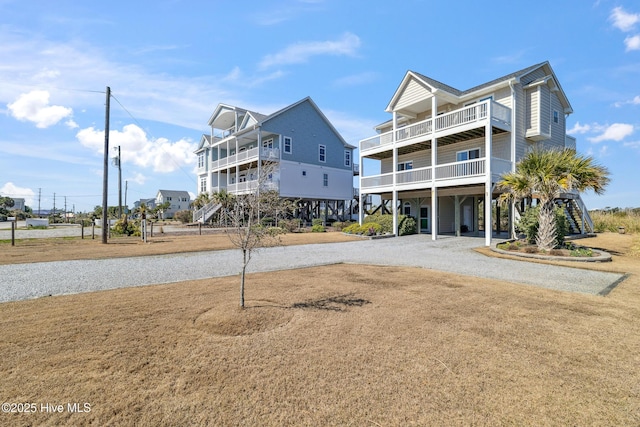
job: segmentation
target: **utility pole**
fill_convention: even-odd
[[[54,191],[53,196],[53,214],[52,218],[53,218],[55,224],[55,219],[56,203],[56,194]]]
[[[124,204],[127,210],[127,215],[128,213],[127,197],[128,185],[128,180],[125,180],[125,195]]]
[[[118,152],[117,162],[118,170],[118,191],[119,197],[118,201],[119,211],[119,219],[123,218],[122,217],[122,203],[121,174],[121,146],[117,146]]]
[[[68,222],[67,209],[66,195],[65,197],[64,195],[64,221],[65,223]]]
[[[102,243],[107,245],[108,226],[109,228],[107,211],[108,207],[108,178],[109,156],[109,129],[110,107],[111,88],[107,85],[106,90],[105,126],[104,151],[103,178],[103,189],[102,212]]]
[[[41,188],[39,188],[38,199],[38,217],[42,216],[41,215]]]

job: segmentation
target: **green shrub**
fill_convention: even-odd
[[[394,233],[393,226],[393,215],[387,215],[375,214],[373,215],[369,215],[363,219],[363,225],[367,223],[371,222],[379,224],[382,228],[381,233]]]
[[[324,226],[321,224],[314,224],[316,225],[312,225],[311,231],[314,232],[324,232],[326,231]]]
[[[273,224],[275,223],[273,218],[271,217],[262,217],[261,220],[261,224],[266,227],[271,226],[275,225]]]
[[[525,234],[528,243],[534,244],[537,235],[539,218],[539,208],[537,205],[536,207],[527,209],[516,224],[516,230]],[[556,245],[561,246],[564,242],[564,237],[569,233],[569,223],[561,207],[556,207],[554,211],[556,222]]]
[[[337,221],[332,224],[332,225],[336,231],[341,231],[345,228],[352,224],[352,222],[351,221],[339,222],[341,221]]]
[[[342,229],[343,232],[349,234],[358,234],[359,228],[360,230],[360,225],[357,223],[353,223]]]
[[[312,226],[319,225],[324,225],[324,220],[320,218],[314,218],[316,219],[312,219]]]
[[[415,234],[416,232],[417,226],[416,222],[414,218],[409,216],[405,216],[399,223],[398,230],[398,234],[399,236]]]
[[[368,236],[373,236],[381,233],[383,227],[379,224],[374,222],[369,222],[367,223],[363,223],[363,224],[360,228],[361,234]]]
[[[113,225],[112,232],[117,235],[136,236],[140,236],[141,232],[139,226],[133,221],[128,221],[125,217],[124,219],[120,219]]]

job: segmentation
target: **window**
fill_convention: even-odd
[[[302,170],[302,176],[305,177],[307,176],[307,172],[306,170]]]
[[[269,149],[273,148],[273,139],[269,139],[264,141],[263,142],[263,148],[269,148]]]
[[[351,165],[351,151],[349,150],[345,150],[344,153],[344,164],[346,167],[350,167]]]
[[[324,187],[328,187],[328,175],[329,174],[325,173],[323,175],[323,185]]]
[[[410,216],[411,214],[411,206],[410,202],[405,202],[403,205],[403,215]]]
[[[207,191],[207,178],[205,177],[201,177],[200,180],[200,193],[203,193]]]
[[[284,137],[284,149],[283,147],[284,153],[291,154],[292,152],[292,138],[290,137]]]
[[[413,162],[411,161],[408,161],[404,162],[399,162],[397,166],[397,171],[411,170],[413,167]]]
[[[458,151],[456,154],[456,161],[460,162],[461,161],[476,159],[480,157],[480,150],[481,149],[478,148],[469,150],[462,151]]]
[[[198,168],[200,168],[204,167],[204,162],[205,158],[204,153],[199,153],[198,156]]]
[[[319,161],[324,163],[325,161],[326,163],[326,146],[324,145],[319,145]]]
[[[554,110],[553,113],[553,122],[555,123],[559,123],[559,112],[556,110]]]

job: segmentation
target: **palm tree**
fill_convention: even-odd
[[[195,199],[191,204],[193,208],[197,210],[200,209],[205,206],[211,201],[211,197],[209,193],[207,192],[201,192]]]
[[[233,194],[229,193],[226,189],[222,188],[217,192],[212,195],[212,199],[221,204],[221,212],[219,217],[220,219],[220,225],[222,225],[222,221],[226,216],[229,209],[233,204],[235,198]]]
[[[498,184],[498,189],[505,191],[499,196],[499,202],[503,204],[528,197],[537,196],[540,204],[538,232],[536,242],[539,250],[550,250],[556,245],[556,231],[554,213],[554,201],[560,194],[574,190],[581,191],[592,190],[597,194],[603,194],[606,186],[610,182],[608,169],[597,164],[592,157],[577,154],[574,149],[534,149],[526,154],[518,163],[515,171],[504,174]]]

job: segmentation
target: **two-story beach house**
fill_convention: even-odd
[[[260,168],[267,163],[273,166],[269,187],[277,191],[281,197],[299,200],[298,216],[304,219],[321,216],[331,210],[332,215],[345,208],[345,202],[354,199],[353,178],[357,170],[353,156],[354,147],[344,140],[311,98],[307,97],[268,116],[235,106],[218,104],[209,121],[211,135],[203,135],[196,151],[198,158],[198,193],[214,193],[224,189],[233,195],[256,191]],[[194,221],[206,222],[218,208],[214,202],[194,213]]]
[[[155,206],[159,206],[165,203],[170,203],[169,207],[161,213],[162,219],[171,219],[178,211],[190,209],[190,194],[186,191],[164,190],[159,190],[155,199]],[[153,206],[147,205],[148,209]]]
[[[573,110],[550,64],[543,62],[467,90],[460,90],[413,71],[407,72],[386,108],[393,118],[376,127],[377,135],[360,141],[360,198],[373,194],[391,202],[394,218],[401,212],[415,217],[421,233],[430,233],[435,241],[439,233],[472,233],[477,235],[482,224],[486,246],[490,245],[492,236],[492,208],[498,195],[496,185],[502,173],[514,170],[517,161],[530,149],[537,146],[576,149],[576,140],[566,134],[566,118]],[[564,205],[573,229],[585,233],[592,225],[579,194],[565,194],[558,203]],[[509,210],[511,224],[514,219],[515,209]]]

